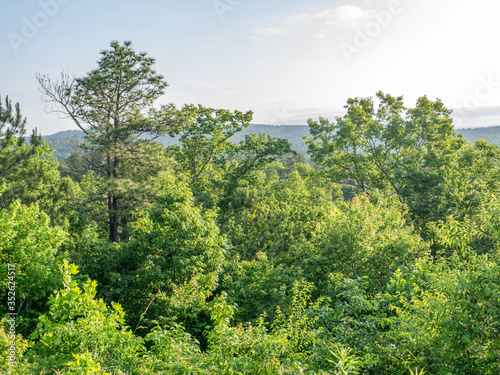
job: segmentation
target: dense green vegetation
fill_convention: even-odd
[[[324,118],[308,120],[307,159],[285,139],[263,133],[248,133],[253,113],[209,108],[198,105],[152,107],[168,84],[152,68],[154,60],[133,50],[130,43],[112,43],[94,70],[81,78],[37,76],[50,107],[72,118],[84,134],[64,162],[58,162],[48,144],[34,133],[29,143],[24,140],[25,124],[18,105],[13,107],[8,98],[0,107],[0,234],[2,322],[0,326],[0,372],[20,374],[403,374],[500,374],[500,150],[483,139],[469,145],[454,129],[449,111],[441,101],[420,97],[414,107],[406,107],[402,98],[378,92],[374,98],[348,98],[345,115],[331,122]],[[170,138],[166,148],[154,139]]]

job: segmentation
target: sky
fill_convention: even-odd
[[[108,49],[112,41],[131,41],[134,49],[156,59],[155,69],[164,76],[169,85],[156,105],[173,103],[180,107],[185,103],[200,104],[210,107],[253,112],[253,124],[306,124],[308,118],[327,117],[332,120],[343,114],[346,101],[352,97],[374,97],[378,90],[397,96],[403,95],[406,106],[413,107],[418,98],[425,95],[432,100],[440,99],[452,111],[456,128],[500,125],[500,21],[500,2],[493,0],[188,0],[1,0],[0,5],[0,95],[20,104],[22,112],[28,121],[28,129],[36,128],[44,135],[77,128],[72,122],[46,111],[35,76],[38,72],[56,79],[63,70],[79,77],[96,68],[102,50]]]

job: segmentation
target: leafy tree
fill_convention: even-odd
[[[413,233],[413,229],[407,226],[398,205],[393,205],[380,199],[376,204],[372,204],[366,196],[360,195],[351,202],[338,202],[336,207],[332,209],[327,217],[317,227],[316,233],[311,240],[297,246],[297,259],[295,263],[302,266],[310,281],[316,285],[320,294],[324,292],[329,283],[328,274],[333,273],[340,273],[350,278],[366,276],[373,291],[383,289],[393,273],[400,267],[428,254],[428,247],[419,237]]]
[[[426,239],[434,240],[431,227],[436,223],[444,221],[452,214],[456,220],[461,220],[468,216],[478,215],[480,210],[480,204],[483,195],[489,191],[498,189],[499,185],[498,172],[500,170],[499,159],[500,152],[497,145],[489,144],[485,141],[478,141],[473,145],[465,145],[445,158],[446,162],[432,170],[415,171],[407,175],[407,186],[401,191],[408,204],[410,217]]]
[[[389,191],[410,208],[410,212],[420,225],[431,219],[446,216],[446,211],[438,210],[445,204],[445,183],[442,171],[457,155],[457,151],[461,149],[465,143],[461,136],[457,136],[452,125],[451,113],[440,100],[432,102],[425,96],[418,99],[415,108],[404,108],[402,97],[395,97],[377,92],[378,108],[371,98],[360,98],[348,99],[346,107],[347,113],[332,123],[322,117],[318,121],[308,120],[311,137],[307,143],[312,160],[330,173],[337,180],[353,184],[367,194],[376,189]],[[430,198],[421,202],[424,197]]]
[[[273,321],[277,307],[286,308],[290,303],[291,294],[294,283],[305,279],[301,267],[286,267],[278,262],[274,262],[267,257],[265,253],[256,253],[255,258],[249,261],[245,260],[240,261],[237,257],[230,265],[227,270],[219,288],[227,294],[227,299],[229,303],[234,304],[239,307],[234,314],[234,318],[240,322],[255,321],[265,314],[266,321]]]
[[[11,171],[5,180],[7,184],[2,194],[0,207],[7,207],[18,199],[24,205],[37,204],[40,209],[50,217],[50,221],[55,225],[62,226],[72,234],[86,219],[78,215],[77,208],[82,195],[78,185],[68,178],[61,178],[58,168],[57,160],[52,155],[52,151],[44,141],[36,149],[29,158],[23,161],[23,167]],[[22,147],[31,147],[26,145]]]
[[[58,269],[62,259],[56,256],[58,249],[65,237],[65,233],[59,228],[49,226],[49,219],[47,215],[40,211],[36,205],[26,206],[17,201],[9,207],[0,211],[0,274],[8,275],[9,264],[15,268],[15,278],[11,280],[4,276],[0,281],[0,298],[7,307],[8,282],[13,280],[15,287],[15,312],[19,314],[17,319],[18,329],[26,332],[32,329],[34,320],[38,315],[46,309],[45,304],[49,295],[60,283],[59,273]]]
[[[111,42],[111,50],[101,51],[102,57],[98,62],[98,68],[80,78],[74,79],[65,74],[61,74],[61,82],[54,82],[47,76],[37,75],[41,91],[45,96],[45,100],[52,104],[51,109],[61,113],[72,119],[85,134],[85,146],[88,150],[100,152],[104,157],[104,162],[93,165],[106,180],[105,189],[107,199],[109,230],[109,242],[116,242],[120,239],[119,225],[126,212],[125,206],[134,205],[132,195],[126,193],[130,184],[135,182],[142,177],[131,174],[128,169],[133,165],[145,173],[154,174],[157,167],[154,163],[155,153],[150,140],[142,138],[143,133],[157,136],[165,132],[165,125],[154,121],[148,116],[154,101],[162,95],[167,84],[152,68],[155,61],[144,53],[136,53],[131,47],[131,42],[125,42],[123,46],[116,42]]]
[[[203,202],[206,208],[217,206],[220,210],[220,223],[224,223],[231,214],[230,203],[237,187],[257,170],[261,170],[280,157],[286,155],[295,154],[287,140],[259,134],[249,134],[238,144],[231,142],[231,138],[249,126],[252,118],[252,112],[243,113],[238,111],[231,112],[226,110],[208,108],[201,106],[187,105],[179,110],[172,105],[161,107],[157,114],[160,122],[166,122],[173,125],[170,135],[179,137],[179,143],[168,147],[168,151],[174,156],[183,172],[189,176],[190,185],[197,199]]]
[[[239,111],[231,112],[227,110],[209,108],[201,106],[185,105],[180,111],[172,104],[161,108],[157,115],[161,121],[177,125],[170,130],[170,136],[178,136],[178,144],[169,147],[169,151],[174,154],[180,165],[188,175],[192,186],[197,191],[206,190],[206,185],[216,173],[216,162],[220,159],[225,157],[237,146],[228,139],[249,126],[252,118],[252,112],[243,113]]]
[[[316,226],[325,216],[332,207],[332,201],[341,195],[337,185],[330,182],[321,180],[309,165],[302,165],[286,179],[279,179],[278,171],[273,167],[267,175],[263,172],[257,172],[251,184],[238,188],[233,194],[231,207],[234,212],[233,216],[223,224],[232,244],[234,252],[242,259],[247,260],[254,259],[256,253],[265,252],[272,260],[279,260],[290,255],[290,247],[304,238],[310,238]]]
[[[206,300],[218,284],[220,273],[225,262],[226,244],[215,223],[214,213],[202,211],[194,205],[191,192],[184,184],[176,181],[172,176],[162,175],[158,180],[159,191],[154,205],[144,216],[133,225],[132,238],[125,251],[124,265],[130,270],[128,275],[133,276],[129,291],[130,295],[126,297],[130,304],[126,307],[136,306],[133,310],[142,312],[146,307],[145,302],[156,296],[148,314],[143,318],[146,322],[150,319],[156,319],[160,316],[167,317],[172,314],[185,319],[195,319],[192,324],[196,325],[196,313],[202,309]]]
[[[16,200],[26,205],[37,203],[42,210],[48,214],[53,222],[59,225],[63,224],[71,214],[65,205],[71,192],[75,190],[75,186],[68,180],[61,179],[57,169],[57,161],[52,155],[52,151],[44,140],[34,130],[29,141],[26,140],[26,119],[22,116],[18,102],[13,108],[11,101],[7,97],[4,105],[0,102],[0,208],[6,208]]]
[[[455,256],[435,263],[423,262],[408,272],[398,272],[393,279],[392,292],[399,296],[395,309],[401,318],[399,328],[404,335],[400,341],[401,349],[414,353],[415,357],[414,364],[424,368],[430,373],[469,374],[494,374],[498,372],[499,318],[499,295],[500,269],[497,255],[490,257],[483,255],[471,258],[466,262]]]
[[[138,353],[144,350],[142,339],[133,335],[131,331],[124,325],[124,312],[119,304],[113,304],[111,308],[107,307],[102,300],[96,300],[96,281],[88,281],[81,288],[71,276],[77,274],[77,267],[66,263],[63,270],[63,287],[50,297],[50,312],[40,316],[38,326],[31,338],[37,340],[28,354],[30,361],[37,364],[37,371],[52,369],[74,373],[100,373],[101,366],[110,373],[119,373],[140,374]]]
[[[330,123],[326,118],[320,118],[319,123],[309,119],[308,124],[312,138],[306,141],[313,161],[329,169],[339,178],[350,178],[366,192],[374,188],[382,188],[391,187],[399,199],[403,200],[401,190],[405,186],[404,175],[414,169],[422,170],[431,166],[441,154],[449,150],[456,143],[459,147],[464,143],[454,132],[450,115],[451,111],[447,110],[440,101],[433,102],[424,97],[418,99],[416,107],[412,109],[406,109],[403,105],[403,97],[394,97],[378,92],[377,97],[379,101],[377,109],[371,98],[360,98],[348,99],[346,107],[348,114],[337,118],[335,123]]]
[[[440,254],[448,257],[453,256],[457,256],[466,261],[477,254],[491,253],[495,254],[500,247],[500,226],[498,220],[500,213],[499,195],[498,190],[482,193],[479,200],[477,209],[468,213],[463,218],[457,218],[452,215],[444,222],[433,225],[432,229],[436,246],[440,250]]]
[[[221,160],[221,167],[223,171],[222,179],[218,181],[214,181],[213,193],[216,198],[217,205],[219,209],[219,224],[224,234],[227,231],[229,223],[234,215],[237,215],[242,207],[239,190],[247,188],[254,184],[258,183],[260,172],[264,170],[282,156],[296,153],[291,149],[290,144],[287,140],[264,135],[259,133],[246,135],[244,140],[232,151],[225,160]]]
[[[156,196],[153,205],[142,212],[139,219],[131,225],[130,240],[126,243],[107,243],[90,230],[83,235],[78,244],[78,251],[83,272],[102,283],[101,294],[109,301],[121,302],[127,312],[130,324],[135,328],[151,326],[153,320],[169,319],[174,316],[181,321],[190,323],[190,329],[200,335],[204,328],[199,325],[206,300],[218,284],[219,276],[225,261],[226,244],[224,238],[220,236],[213,212],[204,212],[194,205],[191,191],[185,184],[166,174],[160,174],[154,181]]]
[[[230,201],[232,195],[237,187],[242,185],[241,181],[251,182],[255,171],[263,170],[273,162],[286,155],[295,155],[296,153],[291,148],[291,144],[285,139],[268,136],[260,133],[258,134],[248,134],[232,152],[229,158],[225,161],[226,175],[226,182],[224,183],[222,191],[225,198],[221,200],[220,205],[222,209],[230,209],[227,205]]]

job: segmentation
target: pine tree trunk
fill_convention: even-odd
[[[116,196],[112,192],[108,192],[108,205],[109,227],[109,242],[119,242],[118,222],[119,224],[118,204],[118,200]],[[117,177],[117,171],[116,173],[117,165],[117,160],[113,160],[108,153],[107,158],[107,173],[108,179],[111,179]]]
[[[109,242],[119,242],[118,227],[119,218],[118,215],[118,205],[117,198],[110,194],[108,196],[109,224]]]

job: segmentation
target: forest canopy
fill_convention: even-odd
[[[331,120],[323,117],[308,120],[307,155],[297,152],[288,140],[264,134],[247,134],[233,141],[251,125],[253,113],[190,104],[157,106],[155,101],[169,91],[167,81],[154,70],[154,59],[133,49],[131,42],[112,42],[92,71],[78,78],[63,73],[57,80],[41,73],[36,77],[48,108],[71,119],[85,136],[68,158],[56,160],[50,147],[35,131],[28,142],[20,104],[13,105],[7,96],[0,106],[0,290],[3,307],[0,329],[0,372],[20,374],[415,374],[500,374],[500,170],[498,146],[481,139],[470,145],[455,131],[450,111],[441,100],[421,96],[411,108],[401,97],[379,92],[372,98],[348,98],[343,115]],[[160,136],[177,140],[165,146],[156,141]]]

